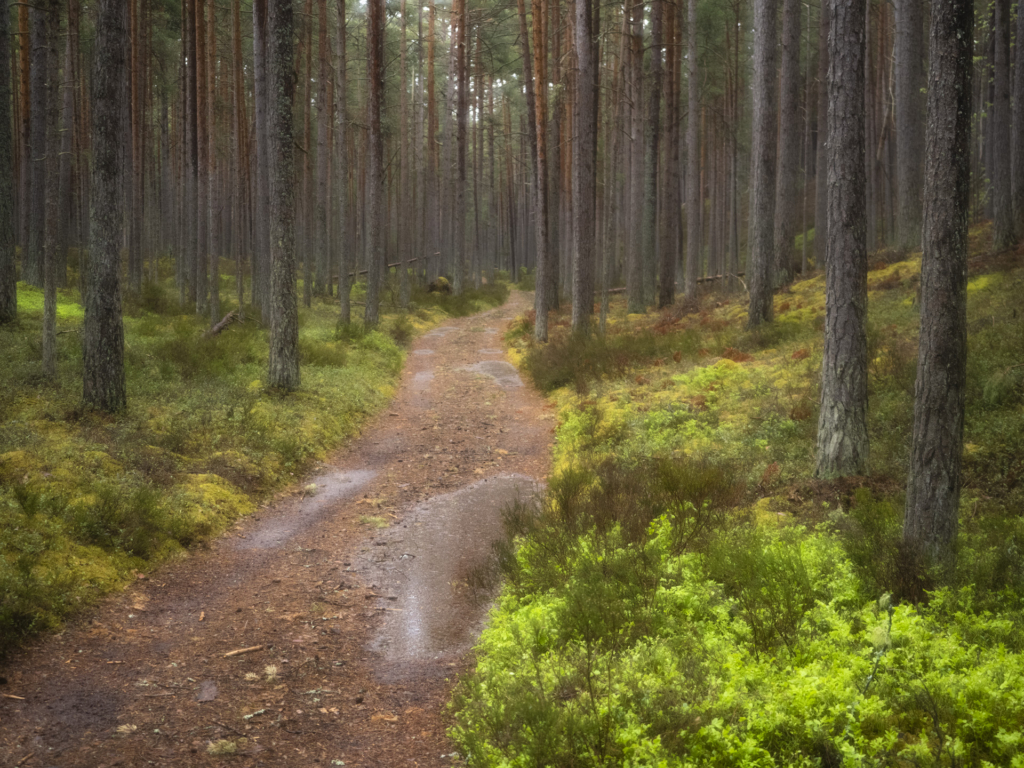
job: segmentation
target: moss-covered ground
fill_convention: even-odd
[[[754,332],[745,329],[746,295],[708,293],[695,305],[635,316],[614,302],[605,337],[571,338],[565,315],[553,317],[551,343],[534,345],[527,315],[505,337],[521,366],[553,398],[559,413],[554,471],[543,503],[506,510],[507,539],[498,550],[504,589],[477,651],[478,669],[462,682],[454,703],[455,735],[475,766],[953,766],[1024,766],[1024,362],[1021,253],[988,258],[988,230],[972,230],[969,288],[969,372],[959,553],[954,578],[942,584],[909,562],[900,541],[916,373],[920,256],[873,255],[868,279],[871,476],[828,483],[812,481],[825,305],[823,275],[796,282],[775,296],[775,322]]]
[[[115,418],[81,408],[83,310],[76,290],[61,290],[57,309],[59,377],[51,383],[41,376],[42,292],[24,284],[18,286],[19,321],[15,327],[0,327],[0,637],[0,655],[38,631],[58,626],[67,616],[154,565],[218,534],[233,520],[252,511],[261,498],[294,482],[390,400],[404,359],[402,344],[450,315],[463,315],[503,302],[508,287],[500,281],[460,297],[438,296],[417,290],[409,313],[387,308],[379,330],[365,331],[359,323],[341,327],[333,300],[318,300],[300,311],[301,389],[288,395],[266,389],[267,330],[249,311],[246,321],[230,323],[220,335],[206,337],[207,322],[179,309],[170,281],[146,286],[141,298],[129,302],[124,317],[128,411]],[[225,275],[221,288],[225,314],[232,309],[233,276]],[[352,300],[363,300],[363,285],[355,285]]]

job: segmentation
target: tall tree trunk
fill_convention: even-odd
[[[142,105],[142,72],[144,65],[144,56],[139,9],[136,0],[129,0],[131,64],[130,91],[131,95],[130,111],[131,125],[131,196],[129,205],[128,272],[128,292],[136,296],[141,294],[143,267],[142,240],[142,202],[143,192],[142,123],[144,112]]]
[[[30,272],[30,237],[33,167],[31,145],[31,38],[29,14],[29,5],[25,3],[17,6],[19,47],[18,56],[19,69],[18,76],[19,80],[18,103],[20,107],[19,124],[18,129],[21,143],[20,164],[19,239],[23,253],[22,266],[23,270],[22,279],[28,281]]]
[[[777,106],[775,96],[775,81],[776,6],[774,0],[755,0],[754,41],[754,99],[751,183],[751,239],[748,263],[750,294],[748,325],[754,327],[773,319],[774,211]]]
[[[1014,79],[1012,154],[1013,205],[1015,214],[1016,230],[1019,235],[1024,236],[1024,8],[1018,2],[1015,50]]]
[[[779,110],[780,114],[780,128],[778,158],[778,173],[776,181],[774,236],[774,259],[775,285],[782,285],[790,280],[792,271],[794,240],[797,224],[801,135],[799,102],[800,90],[800,26],[801,0],[783,0],[783,15],[782,63]]]
[[[351,320],[349,271],[356,261],[350,257],[355,251],[349,237],[348,214],[349,169],[347,139],[347,31],[346,6],[345,0],[338,0],[338,34],[337,95],[338,125],[336,134],[338,166],[338,235],[339,249],[338,260],[339,276],[338,287],[339,309],[339,322],[347,325]]]
[[[652,38],[648,111],[645,129],[645,167],[643,269],[643,282],[644,304],[653,304],[655,299],[658,238],[657,194],[658,189],[661,130],[661,103],[663,70],[662,61],[664,0],[652,0],[651,24]]]
[[[367,234],[368,274],[364,323],[367,328],[374,328],[378,323],[382,266],[384,261],[384,250],[382,226],[383,180],[383,138],[381,130],[381,114],[383,103],[384,77],[384,27],[385,15],[384,0],[368,0],[367,69],[369,82],[368,103],[369,136],[368,159],[368,219]]]
[[[329,130],[332,117],[328,94],[328,85],[331,77],[327,31],[327,0],[317,0],[318,19],[317,130],[317,183],[314,221],[315,235],[315,293],[319,296],[326,296],[329,282],[330,258],[330,244],[328,215],[330,184],[330,161]]]
[[[701,214],[702,200],[700,185],[700,141],[699,108],[700,92],[697,39],[698,0],[688,0],[688,88],[686,193],[687,225],[686,229],[687,251],[684,284],[684,295],[687,300],[696,298],[697,282],[702,256]]]
[[[869,442],[867,431],[867,353],[866,348],[867,274],[865,193],[864,82],[865,0],[829,0],[831,32],[829,46],[828,249],[826,263],[826,321],[822,371],[821,405],[818,429],[816,478],[829,479],[839,476],[866,474],[868,467]]]
[[[681,31],[676,21],[681,21],[682,4],[669,6],[666,19],[667,59],[667,76],[665,80],[666,110],[665,175],[663,187],[663,222],[662,229],[665,234],[664,241],[659,248],[659,274],[658,307],[664,308],[673,304],[675,296],[676,268],[676,257],[680,238],[679,169],[679,104]]]
[[[547,46],[545,31],[546,9],[544,0],[533,0],[532,8],[534,56],[534,129],[530,138],[536,137],[535,169],[536,201],[536,230],[535,313],[538,321],[543,314],[543,330],[538,323],[534,326],[538,340],[547,340],[547,313],[549,306],[549,295],[545,289],[551,277],[549,272],[557,269],[557,263],[552,263],[549,257],[549,221],[547,135],[548,131],[547,100],[548,80],[546,68]]]
[[[924,57],[924,0],[896,0],[895,87],[895,107],[897,147],[898,218],[897,223],[897,247],[915,251],[921,243],[921,195],[923,175],[924,132],[925,128],[923,90],[925,86]]]
[[[410,295],[409,267],[411,222],[406,214],[416,209],[411,206],[409,138],[407,39],[407,1],[402,0],[401,7],[400,44],[399,125],[399,181],[398,186],[399,210],[397,250],[398,254],[399,304],[403,310],[408,307]]]
[[[961,462],[965,399],[967,343],[966,300],[968,213],[970,177],[971,81],[974,3],[967,0],[936,0],[932,4],[924,208],[924,248],[921,291],[921,325],[917,379],[915,389],[915,414],[903,539],[926,565],[953,566],[961,485]]]
[[[76,137],[75,118],[75,85],[78,79],[77,70],[78,55],[79,11],[78,0],[68,0],[67,37],[65,47],[65,60],[61,91],[63,101],[61,115],[61,146],[59,162],[59,197],[58,244],[57,248],[59,260],[57,267],[58,285],[63,287],[67,281],[67,263],[73,217],[73,189],[76,154],[74,145]],[[79,270],[83,266],[80,248],[79,253]]]
[[[256,178],[253,203],[253,272],[253,300],[258,307],[264,320],[269,319],[271,306],[270,287],[270,156],[269,152],[268,83],[267,66],[268,52],[268,0],[253,0],[254,78],[254,117],[256,148]],[[344,6],[342,1],[339,12],[343,12]]]
[[[45,217],[45,203],[46,107],[46,57],[48,46],[46,35],[47,13],[40,4],[30,7],[31,41],[30,101],[31,197],[28,203],[28,218],[29,222],[28,247],[23,264],[23,279],[33,285],[42,288],[44,263],[43,258]]]
[[[1004,154],[1011,146],[1012,139],[1011,126],[1012,116],[1010,99],[1011,89],[1010,64],[1010,0],[993,0],[995,13],[994,35],[995,39],[994,82],[994,98],[992,108],[992,139],[994,152],[999,153],[992,164],[992,196],[994,216],[993,231],[993,246],[996,251],[1015,245],[1018,238],[1012,200],[1011,162]]]
[[[594,303],[594,265],[596,204],[597,106],[596,58],[594,49],[593,18],[594,10],[592,0],[575,0],[575,34],[578,63],[576,90],[575,134],[573,144],[573,240],[572,331],[578,334],[588,334]]]
[[[14,165],[14,138],[12,126],[12,110],[10,13],[0,13],[0,325],[14,322],[17,318],[16,268],[15,261],[15,225],[14,212],[15,190]]]
[[[207,166],[205,181],[207,186],[206,209],[200,212],[207,222],[207,244],[209,275],[209,311],[211,327],[220,320],[220,236],[221,218],[219,214],[220,208],[215,194],[219,177],[218,173],[216,151],[216,138],[217,134],[216,115],[217,90],[216,83],[216,3],[211,0],[206,21],[207,25],[206,36],[207,49],[206,58],[206,80],[207,98],[206,102]]]
[[[293,16],[293,0],[268,0],[267,29],[267,102],[270,168],[271,319],[270,326],[269,387],[293,391],[300,386],[298,347],[298,313],[297,306],[294,215],[293,102],[294,93]]]
[[[48,379],[56,380],[57,374],[56,349],[56,291],[57,287],[59,195],[59,160],[60,138],[59,134],[58,67],[57,39],[59,35],[59,6],[57,0],[46,0],[38,7],[44,18],[43,35],[42,39],[45,49],[45,93],[43,98],[45,126],[45,151],[44,155],[45,191],[43,259],[44,310],[43,315],[42,350],[43,373]]]
[[[124,365],[124,340],[121,306],[119,255],[123,231],[123,206],[119,184],[122,173],[120,147],[127,141],[120,116],[122,83],[128,74],[127,54],[128,38],[126,7],[122,0],[100,0],[93,54],[92,103],[92,147],[93,161],[92,194],[93,199],[90,237],[91,255],[84,299],[83,350],[84,354],[83,399],[86,405],[111,413],[123,411],[126,405],[126,389]]]
[[[209,220],[208,216],[209,198],[209,132],[207,101],[209,97],[207,72],[208,64],[208,53],[206,42],[205,7],[208,0],[195,0],[196,90],[196,135],[197,145],[196,252],[195,272],[196,288],[196,312],[201,315],[207,308],[209,285],[208,276]]]
[[[457,49],[458,96],[456,110],[457,180],[456,178],[454,247],[455,265],[453,276],[453,291],[457,295],[463,291],[466,271],[466,200],[467,178],[467,126],[469,95],[469,31],[468,0],[458,0],[459,15]]]
[[[197,125],[197,52],[195,31],[196,27],[196,0],[184,0],[185,14],[183,35],[185,39],[185,108],[184,112],[185,130],[185,185],[183,206],[183,276],[180,298],[195,305],[199,291],[196,282],[198,237],[197,232],[199,169]]]
[[[829,60],[828,43],[830,24],[830,15],[827,8],[827,3],[823,3],[820,11],[819,32],[817,131],[816,142],[816,189],[815,212],[815,263],[818,268],[824,269],[827,258],[828,228],[827,204],[828,174],[827,149],[829,134],[828,111],[828,91],[827,87]]]
[[[632,15],[630,38],[631,64],[631,126],[630,235],[627,253],[627,307],[629,313],[643,313],[646,308],[643,291],[643,230],[644,168],[643,81],[643,32],[644,0],[635,0],[630,7]]]

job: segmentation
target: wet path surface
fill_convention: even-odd
[[[212,743],[234,751],[231,766],[448,766],[460,762],[445,734],[445,703],[453,680],[469,663],[467,654],[484,621],[487,605],[470,586],[474,574],[487,565],[504,503],[535,494],[548,468],[552,412],[501,356],[500,331],[528,305],[530,296],[515,292],[503,308],[449,323],[419,338],[410,351],[397,398],[353,442],[288,494],[269,504],[204,550],[142,578],[128,591],[103,602],[90,617],[7,663],[0,673],[0,766],[202,766],[228,763],[207,751]]]

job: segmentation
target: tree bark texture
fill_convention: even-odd
[[[998,251],[1015,245],[1018,236],[1012,202],[1011,164],[1005,154],[1012,141],[1011,125],[1012,117],[1010,98],[1011,88],[1010,65],[1010,0],[993,0],[995,13],[994,40],[995,55],[994,62],[994,95],[992,107],[992,136],[993,160],[990,167],[992,183],[993,223],[993,248]]]
[[[780,99],[780,127],[774,225],[774,259],[775,285],[781,285],[791,280],[795,237],[797,227],[801,139],[800,90],[800,28],[801,0],[783,0],[783,27]]]
[[[1012,156],[1013,206],[1014,206],[1016,230],[1019,236],[1024,236],[1024,8],[1018,2],[1017,13],[1013,96],[1014,110],[1013,117]]]
[[[293,391],[300,385],[294,218],[293,99],[294,94],[293,15],[292,0],[268,0],[267,49],[267,108],[270,166],[270,223],[271,297],[269,353],[269,387]]]
[[[127,54],[128,38],[126,7],[122,0],[100,0],[93,57],[92,113],[92,200],[90,232],[91,255],[84,299],[83,350],[84,355],[83,398],[85,405],[110,413],[122,412],[126,406],[126,387],[124,365],[124,336],[121,312],[120,266],[120,248],[123,236],[123,203],[119,183],[123,172],[121,147],[128,137],[123,134],[120,93],[123,81],[128,74]]]
[[[829,48],[828,245],[826,260],[826,321],[822,371],[821,405],[818,428],[816,477],[826,479],[868,472],[866,311],[867,307],[866,200],[864,123],[863,114],[864,80],[865,0],[829,0],[830,26]]]
[[[382,225],[383,183],[383,139],[381,129],[381,114],[384,84],[384,0],[368,0],[367,65],[369,83],[368,102],[369,135],[368,150],[368,204],[367,208],[368,226],[367,236],[368,274],[364,323],[367,328],[374,328],[378,323],[382,265],[384,261],[384,251]]]
[[[820,11],[819,32],[818,87],[816,173],[815,226],[815,261],[817,267],[823,269],[826,262],[828,235],[827,193],[828,189],[828,168],[827,151],[829,136],[828,111],[828,76],[829,58],[828,45],[830,18],[826,2],[822,2]]]
[[[589,332],[594,300],[597,134],[596,136],[597,98],[596,65],[593,35],[593,0],[575,0],[575,33],[578,64],[576,91],[576,108],[572,174],[573,193],[572,328],[574,333],[585,334]]]
[[[643,236],[643,289],[645,306],[655,302],[656,285],[658,234],[658,223],[657,206],[658,202],[661,107],[663,68],[663,30],[664,0],[652,0],[651,25],[652,35],[649,96],[647,104],[648,112],[645,128],[645,174]]]
[[[686,194],[687,224],[686,230],[687,250],[684,284],[684,294],[687,299],[695,299],[702,254],[701,216],[702,198],[700,183],[700,151],[699,106],[700,92],[697,38],[698,0],[688,0],[688,90]]]
[[[924,209],[924,249],[921,280],[921,325],[915,399],[915,413],[903,539],[928,565],[951,566],[958,523],[966,379],[967,334],[966,309],[967,246],[970,182],[971,83],[974,4],[968,0],[936,0],[932,3]]]
[[[750,298],[747,326],[754,327],[773,320],[773,297],[774,231],[777,111],[775,94],[776,0],[756,0],[755,5],[753,137],[752,146],[750,231],[751,235],[748,263]]]
[[[328,218],[330,166],[329,129],[332,116],[328,96],[328,84],[330,79],[327,37],[327,9],[326,0],[317,0],[318,16],[318,56],[317,127],[317,180],[314,227],[315,231],[315,262],[316,268],[314,294],[325,297],[327,291],[330,261],[330,244]]]
[[[531,139],[535,137],[536,147],[535,155],[536,221],[535,318],[535,333],[539,340],[547,340],[547,311],[550,306],[548,293],[545,289],[549,281],[549,272],[557,270],[557,264],[552,262],[549,251],[549,214],[547,136],[547,46],[545,32],[546,9],[543,0],[533,0],[532,6],[534,71],[533,104],[534,122]],[[528,45],[524,42],[524,51],[529,55]],[[521,18],[525,19],[525,2]]]
[[[897,187],[898,191],[897,246],[902,249],[916,250],[921,244],[923,170],[924,166],[925,110],[922,91],[925,86],[924,54],[924,0],[896,0],[895,83],[895,111],[897,146]]]
[[[44,157],[45,191],[43,257],[44,310],[43,315],[42,350],[43,373],[49,379],[56,380],[57,374],[56,349],[56,300],[58,255],[59,181],[59,158],[60,140],[59,131],[58,68],[59,6],[57,0],[44,0],[39,7],[44,16],[45,70],[45,153]]]
[[[337,73],[338,77],[337,94],[338,125],[337,131],[338,185],[338,232],[339,252],[338,256],[339,278],[338,287],[339,309],[339,323],[347,324],[351,321],[349,272],[354,261],[351,257],[355,250],[348,236],[348,209],[349,171],[347,139],[347,34],[346,3],[342,0],[338,1],[338,56]]]
[[[47,91],[46,74],[48,45],[46,36],[47,12],[44,5],[34,5],[29,11],[31,48],[30,93],[30,139],[31,179],[30,198],[28,202],[28,246],[23,265],[23,279],[34,286],[43,287],[43,258],[45,215],[46,100]]]
[[[15,261],[15,232],[14,203],[15,199],[13,118],[12,110],[11,51],[10,13],[0,13],[0,325],[14,322],[17,318],[16,268]]]

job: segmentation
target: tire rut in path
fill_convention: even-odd
[[[548,470],[551,434],[550,412],[539,394],[519,381],[498,348],[506,323],[529,306],[529,296],[515,291],[504,307],[450,322],[418,339],[408,357],[400,388],[390,407],[365,426],[362,436],[334,455],[317,474],[242,522],[206,549],[156,570],[123,593],[104,600],[89,616],[9,660],[0,675],[0,764],[31,767],[168,766],[448,766],[458,762],[445,731],[445,706],[454,678],[470,665],[468,650],[482,622],[486,606],[473,599],[467,581],[487,557],[500,523],[500,505],[516,495],[530,495]],[[224,739],[238,750],[230,761],[207,754],[208,744]],[[255,650],[225,658],[227,652],[258,646]]]

